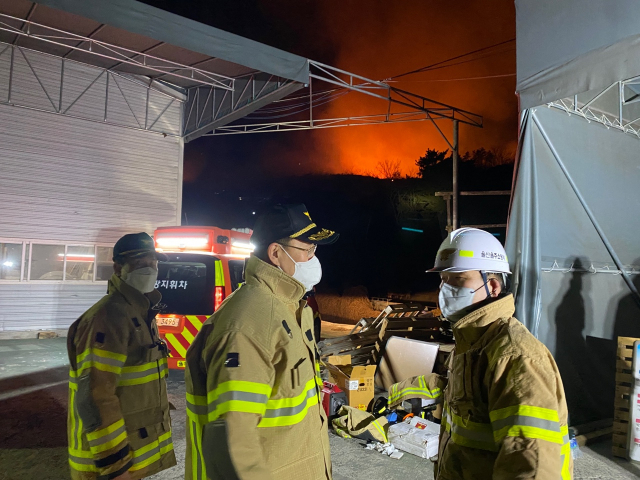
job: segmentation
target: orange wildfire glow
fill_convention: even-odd
[[[265,14],[278,20],[278,28],[299,31],[304,36],[296,46],[273,45],[303,56],[310,56],[309,50],[334,52],[327,59],[317,58],[342,69],[374,79],[381,80],[515,37],[515,9],[513,0],[466,0],[462,2],[429,1],[391,2],[384,0],[353,1],[326,0],[316,5],[313,17],[301,15],[302,8],[280,0],[260,4]],[[443,150],[449,147],[429,121],[381,125],[338,128],[292,133],[258,134],[267,136],[259,158],[250,159],[263,170],[283,174],[332,173],[379,174],[379,163],[384,162],[399,162],[401,174],[417,174],[416,160],[429,148]],[[394,86],[484,116],[484,129],[460,125],[460,153],[479,148],[515,151],[517,132],[517,100],[515,94],[515,41],[502,47],[474,56],[472,61],[401,78]],[[365,95],[350,93],[313,113],[328,118],[385,113],[388,105]],[[206,158],[189,158],[185,165],[185,182],[196,180],[207,164]],[[439,125],[450,138],[452,130],[451,121],[440,121]],[[335,88],[329,84],[313,83],[314,91]],[[234,152],[214,154],[233,157]]]
[[[515,13],[513,0],[498,0],[491,2],[479,0],[467,0],[463,2],[403,2],[391,7],[389,3],[379,1],[367,2],[366,8],[359,2],[332,2],[320,11],[319,27],[313,33],[334,43],[339,53],[334,66],[375,79],[383,79],[515,37]],[[498,53],[476,61],[409,76],[392,85],[484,116],[484,129],[460,125],[460,152],[482,147],[513,150],[516,144],[517,124],[517,101],[515,95],[515,76],[470,80],[441,81],[462,78],[491,76],[515,73],[515,43],[496,49]],[[417,174],[415,162],[429,147],[443,150],[449,147],[429,121],[388,125],[364,126],[319,130],[312,133],[316,150],[310,164],[322,166],[318,169],[334,173],[378,173],[378,164],[385,161],[399,162],[403,174]],[[386,112],[386,105],[365,95],[351,93],[328,105],[325,113],[329,118]],[[443,121],[439,125],[450,137],[452,128],[451,122]],[[319,84],[316,88],[332,88]]]

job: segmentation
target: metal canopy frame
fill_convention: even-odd
[[[145,78],[103,68],[91,66],[93,78],[84,84],[82,89],[77,91],[73,97],[65,98],[69,94],[67,74],[73,65],[88,66],[84,63],[10,44],[0,43],[0,59],[5,54],[8,58],[7,99],[0,99],[0,104],[50,112],[60,115],[92,121],[99,121],[93,116],[88,116],[76,112],[73,108],[89,91],[95,92],[98,87],[102,90],[103,103],[100,107],[101,113],[101,123],[165,134],[169,136],[180,136],[173,133],[154,130],[155,126],[175,103],[185,103],[185,95],[158,82],[150,81]],[[30,75],[38,86],[34,87],[40,93],[45,95],[50,105],[38,107],[15,98],[15,73],[18,61],[24,62]],[[49,57],[59,63],[59,75],[53,85],[42,78],[34,62],[40,57]],[[124,101],[136,125],[125,125],[111,119],[110,106],[116,100]],[[126,93],[127,85],[134,85],[146,93],[144,114],[135,112]],[[164,103],[158,105],[158,97],[151,97],[151,91],[165,98]],[[114,85],[118,94],[117,98],[109,93]]]
[[[451,149],[455,148],[454,139],[450,140],[435,121],[440,120],[448,120],[476,127],[482,127],[484,121],[480,115],[394,87],[382,81],[377,81],[321,63],[309,60],[310,79],[305,94],[283,101],[302,100],[306,102],[303,110],[309,111],[306,119],[290,118],[299,113],[280,115],[281,120],[270,122],[252,122],[250,117],[245,122],[218,128],[207,134],[207,136],[301,130],[347,126],[420,121],[431,121]],[[314,110],[331,100],[326,98],[327,94],[337,96],[350,92],[356,92],[376,98],[386,103],[385,113],[369,115],[330,118],[314,117]],[[314,93],[314,80],[339,88]],[[391,112],[393,106],[401,107],[407,110],[400,112]]]
[[[546,106],[561,110],[569,114],[581,117],[588,121],[601,124],[608,128],[613,128],[636,137],[640,139],[640,110],[633,112],[626,111],[625,107],[640,103],[640,76],[626,80],[618,81],[613,83],[603,89],[591,93],[591,98],[587,99],[584,94],[580,94],[550,102]],[[599,107],[599,103],[605,95],[614,108],[603,109]]]
[[[115,45],[86,36],[80,35],[34,22],[28,19],[19,18],[0,13],[0,31],[28,38],[69,49],[66,56],[73,51],[77,51],[117,62],[110,70],[122,65],[128,65],[140,69],[140,73],[145,74],[150,77],[166,77],[180,79],[199,84],[227,90],[234,90],[234,78],[200,69],[192,65],[185,65],[148,54],[152,50],[158,48],[163,42],[157,44],[143,51],[139,51]],[[18,22],[23,24],[20,29],[6,22]],[[94,34],[101,29],[98,27],[97,31],[91,32]]]

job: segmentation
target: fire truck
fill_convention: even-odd
[[[168,364],[171,369],[184,369],[186,352],[205,320],[222,304],[223,300],[238,288],[243,281],[244,263],[254,249],[250,242],[251,230],[223,229],[216,227],[188,227],[162,227],[155,230],[154,237],[156,250],[168,256],[168,261],[159,262],[158,268],[159,272],[156,288],[162,293],[162,300],[159,306],[160,311],[156,318],[160,335],[167,343],[170,350]]]

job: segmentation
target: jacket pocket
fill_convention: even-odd
[[[292,389],[297,390],[306,383],[305,367],[307,362],[306,361],[307,359],[303,357],[298,360],[290,370],[290,374]]]
[[[450,369],[448,372],[448,387],[451,393],[450,402],[452,405],[463,401],[466,397],[465,381],[468,368],[466,364],[466,357],[463,353],[462,355],[455,355],[450,364]]]

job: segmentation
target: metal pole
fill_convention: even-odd
[[[453,119],[453,141],[452,156],[453,166],[452,195],[453,199],[452,214],[452,229],[455,230],[458,228],[459,218],[458,211],[459,213],[459,206],[458,202],[459,198],[458,175],[459,158],[458,151],[458,139],[459,125],[458,120]]]

